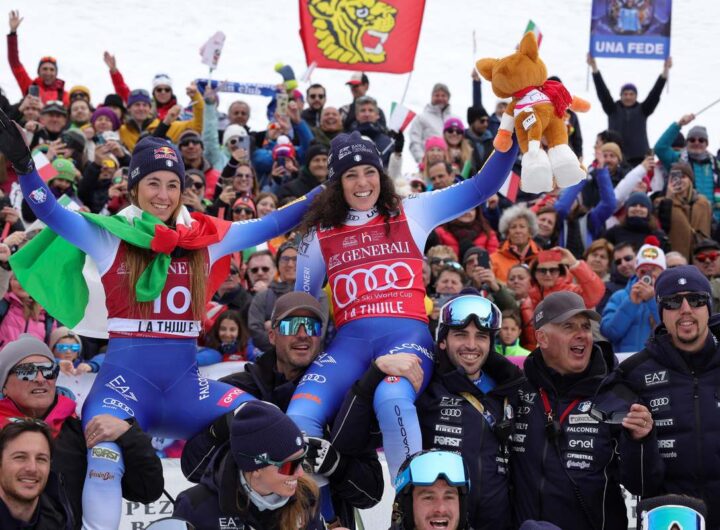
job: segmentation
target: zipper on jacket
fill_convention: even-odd
[[[692,369],[691,374],[693,377],[693,397],[695,421],[696,456],[696,475],[700,489],[701,494],[701,498],[705,499],[705,488],[703,468],[702,433],[699,396],[699,382],[695,371]]]

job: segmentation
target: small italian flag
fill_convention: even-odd
[[[392,102],[391,107],[390,119],[388,126],[390,130],[401,132],[410,124],[416,115],[417,114],[400,103]]]
[[[58,175],[58,171],[53,166],[45,154],[41,151],[37,151],[32,156],[36,169],[42,180],[46,183]]]
[[[512,202],[515,202],[517,197],[520,185],[520,177],[515,171],[511,171],[508,176],[506,180],[499,190],[498,192],[507,198]]]
[[[532,32],[535,36],[538,44],[538,48],[540,47],[542,40],[543,35],[538,26],[534,22],[533,20],[529,20],[526,28],[524,34],[528,32]]]

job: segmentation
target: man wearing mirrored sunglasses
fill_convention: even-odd
[[[523,378],[519,368],[494,350],[495,337],[501,326],[501,312],[495,305],[472,289],[467,289],[442,306],[436,335],[437,347],[434,353],[421,351],[424,355],[435,354],[436,367],[429,385],[416,402],[424,448],[460,452],[466,461],[472,487],[468,495],[468,506],[463,510],[474,530],[509,529],[511,518],[507,464],[507,449],[512,431],[513,408],[516,403],[518,390]],[[336,441],[351,437],[357,445],[374,445],[370,433],[379,431],[374,424],[373,398],[376,387],[383,381],[393,382],[404,376],[418,389],[423,378],[417,356],[405,353],[391,353],[377,358],[361,379],[353,386],[336,418]],[[420,346],[407,344],[407,348]]]
[[[652,428],[652,417],[646,407],[624,396],[617,396],[601,385],[615,364],[613,353],[606,343],[594,343],[590,320],[598,321],[600,317],[595,311],[587,309],[581,297],[573,292],[561,291],[550,294],[534,309],[533,320],[538,347],[527,358],[524,364],[525,381],[520,390],[510,460],[510,470],[515,493],[514,511],[516,525],[528,520],[548,521],[564,529],[587,529],[624,530],[628,527],[621,483],[634,494],[644,493],[643,486],[658,477],[651,474],[660,459]],[[596,403],[603,403],[612,420],[599,422],[590,413]]]
[[[305,293],[293,291],[278,297],[270,321],[269,339],[274,348],[261,356],[253,363],[246,363],[244,371],[231,374],[222,380],[260,399],[275,404],[285,412],[307,368],[312,364],[335,363],[335,359],[327,355],[319,356],[322,346],[323,329],[327,321],[327,311],[317,299]],[[371,447],[361,446],[347,459],[343,443],[329,443],[318,438],[312,438],[307,441],[312,446],[308,458],[320,474],[325,473],[330,482],[336,516],[345,524],[352,520],[353,507],[368,508],[376,504],[382,495],[382,472],[375,450]],[[190,481],[198,482],[213,456],[229,438],[233,414],[232,411],[207,429],[188,441],[183,451],[181,462],[183,472]],[[323,453],[322,459],[318,455],[319,451]]]
[[[617,371],[650,407],[656,427],[658,444],[663,461],[659,478],[648,485],[646,496],[675,493],[703,499],[709,509],[708,530],[720,529],[720,510],[716,501],[720,493],[720,483],[715,479],[720,473],[720,462],[716,459],[720,451],[720,437],[715,435],[720,429],[720,392],[718,384],[720,380],[720,318],[711,311],[710,281],[694,266],[686,265],[667,270],[658,277],[655,289],[662,325],[657,328],[643,350],[623,362]]]
[[[720,244],[716,241],[712,239],[705,239],[695,246],[692,258],[692,262],[703,274],[707,278],[711,285],[712,305],[712,314],[720,312]]]
[[[90,421],[83,433],[80,420],[75,413],[76,402],[56,392],[56,384],[59,368],[51,351],[43,342],[25,333],[15,341],[8,343],[0,352],[0,381],[3,397],[0,401],[0,427],[16,418],[29,417],[45,420],[50,426],[56,439],[51,469],[59,474],[73,512],[76,528],[80,528],[82,520],[82,492],[87,469],[87,453],[104,441],[115,441],[123,451],[125,463],[125,473],[122,480],[122,493],[125,498],[135,502],[148,503],[157,500],[162,493],[163,485],[162,465],[148,437],[140,429],[133,418],[126,422],[103,413]],[[96,448],[105,452],[103,458],[111,459],[120,456],[106,449]]]
[[[439,528],[450,530],[463,530],[468,528],[467,496],[472,487],[461,455],[447,451],[431,450],[421,452],[409,457],[401,467],[395,482],[396,492],[391,530],[429,530]]]

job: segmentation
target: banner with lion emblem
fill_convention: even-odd
[[[319,68],[326,68],[395,73],[412,72],[426,0],[300,0],[300,31],[308,66],[314,62]]]

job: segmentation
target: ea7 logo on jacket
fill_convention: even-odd
[[[655,372],[649,373],[644,375],[644,383],[646,387],[654,386],[669,383],[669,375],[667,370],[662,370]]]
[[[520,400],[528,404],[533,404],[535,400],[537,397],[537,393],[533,392],[526,393],[521,390],[520,389],[519,394]]]
[[[246,528],[244,522],[240,521],[238,517],[219,517],[218,520],[218,526],[219,530],[245,530]]]

